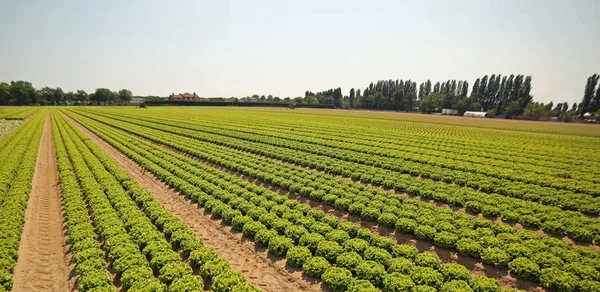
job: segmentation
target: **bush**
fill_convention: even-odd
[[[540,273],[540,269],[538,265],[527,258],[523,257],[519,257],[514,260],[508,264],[509,268],[522,278],[526,279],[535,280],[539,278]]]
[[[386,275],[383,280],[383,292],[411,291],[415,285],[411,278],[407,275],[395,272]]]
[[[342,248],[337,242],[331,241],[322,241],[318,243],[316,251],[316,255],[319,256],[323,257],[329,261],[330,262],[334,263],[338,255],[342,253],[343,249]]]
[[[293,267],[302,267],[302,266],[306,261],[312,257],[312,254],[310,250],[306,247],[300,246],[295,246],[290,248],[287,252],[286,256],[286,260],[287,264]]]
[[[415,220],[407,218],[400,218],[396,221],[395,225],[395,229],[400,232],[406,233],[410,233],[412,234],[417,227],[418,225]]]
[[[473,292],[473,290],[469,285],[468,283],[462,280],[452,280],[452,281],[444,283],[441,287],[440,292]]]
[[[259,231],[255,234],[255,241],[257,245],[262,246],[267,246],[272,238],[273,238],[279,235],[278,234],[275,230],[264,229]]]
[[[421,225],[417,227],[416,227],[414,231],[414,234],[418,237],[416,238],[423,239],[429,241],[433,241],[435,238],[437,231],[435,228],[427,225]]]
[[[286,254],[287,252],[294,244],[293,240],[287,237],[283,236],[276,236],[272,238],[271,239],[268,244],[268,248],[269,252],[275,255],[281,256]]]
[[[377,287],[381,287],[383,283],[383,279],[386,275],[386,271],[384,266],[376,262],[371,260],[366,260],[368,261],[364,261],[357,266],[356,271],[357,276],[362,279],[369,280],[373,285]]]
[[[470,273],[468,269],[464,266],[459,264],[452,263],[448,263],[446,264],[442,264],[440,271],[444,278],[446,282],[454,280],[460,280],[469,281],[471,277],[470,278]]]
[[[351,283],[353,279],[352,273],[348,270],[344,268],[338,267],[330,267],[323,273],[321,277],[324,283],[333,291],[346,291],[348,287]]]
[[[380,292],[380,290],[374,286],[373,285],[370,281],[364,280],[356,280],[351,283],[349,287],[348,292]]]
[[[343,245],[346,241],[350,239],[350,238],[349,234],[345,231],[343,230],[337,229],[331,231],[325,235],[325,239],[336,242],[341,245]]]
[[[578,284],[579,279],[574,275],[568,272],[563,271],[558,268],[550,268],[542,269],[540,275],[539,279],[544,287],[556,289],[558,291],[574,291]]]
[[[364,255],[364,259],[367,260],[372,260],[376,262],[385,266],[387,266],[389,261],[393,258],[392,257],[389,252],[383,249],[375,247],[369,247],[365,250]]]
[[[339,267],[345,268],[349,270],[354,272],[356,268],[363,260],[361,256],[358,253],[354,252],[344,252],[339,255],[336,259],[336,265]]]
[[[316,256],[309,259],[303,264],[302,269],[307,275],[316,277],[320,277],[330,266],[329,262],[324,258],[322,257]]]
[[[428,252],[424,253],[422,253],[416,256],[415,262],[417,266],[428,267],[435,269],[439,269],[441,264],[441,261],[438,255],[434,253]]]
[[[483,252],[483,249],[481,245],[474,240],[472,239],[467,238],[463,238],[456,243],[456,248],[459,254],[472,257],[479,258],[481,253]]]
[[[498,281],[495,279],[489,278],[482,276],[477,275],[472,278],[471,279],[471,286],[475,292],[501,292],[502,290],[500,286]]]
[[[240,272],[236,271],[227,271],[222,273],[215,277],[214,277],[211,288],[215,292],[227,292],[231,291],[233,287],[243,284],[247,281]]]
[[[443,282],[443,278],[442,274],[430,267],[426,267],[416,266],[412,271],[410,275],[415,284],[420,285],[425,285],[430,286],[435,288],[439,288]]]
[[[506,267],[510,259],[509,255],[503,250],[499,248],[488,248],[484,250],[483,251],[482,256],[482,260],[486,263],[491,264],[499,268]]]
[[[169,288],[169,292],[189,292],[204,291],[204,282],[200,276],[190,275],[186,275],[173,281]]]

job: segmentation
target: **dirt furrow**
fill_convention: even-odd
[[[305,277],[300,270],[287,267],[284,259],[270,256],[265,249],[257,248],[254,243],[243,238],[241,233],[232,232],[231,227],[224,224],[219,220],[212,219],[209,214],[205,214],[204,210],[181,194],[170,188],[133,161],[128,158],[96,135],[68,117],[64,116],[81,130],[108,155],[114,160],[135,179],[139,182],[140,186],[149,191],[155,198],[159,202],[192,229],[198,237],[202,239],[207,246],[213,247],[218,254],[229,262],[232,268],[241,272],[253,284],[264,291],[321,291],[323,284],[315,279]]]
[[[45,123],[38,152],[35,171],[32,183],[32,189],[25,214],[25,223],[21,239],[18,261],[14,273],[14,284],[13,291],[72,291],[76,281],[70,271],[70,257],[68,253],[66,234],[63,230],[64,219],[62,215],[60,191],[50,115],[48,114]]]

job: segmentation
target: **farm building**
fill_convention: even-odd
[[[181,93],[176,95],[173,93],[167,98],[170,100],[199,100],[200,98],[195,92],[192,94],[187,93],[181,94]]]
[[[132,105],[138,105],[144,102],[144,99],[142,98],[137,98],[133,97],[135,98],[131,98],[130,103]]]
[[[488,116],[486,112],[480,112],[470,111],[466,111],[463,115],[463,116],[468,117],[487,118],[487,116]]]

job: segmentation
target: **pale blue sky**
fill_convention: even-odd
[[[202,96],[242,96],[254,94],[271,94],[282,97],[303,95],[304,90],[316,91],[340,86],[346,95],[350,87],[365,88],[369,82],[381,79],[402,79],[442,81],[449,79],[467,79],[471,86],[475,78],[488,74],[522,73],[533,77],[533,94],[536,101],[580,102],[587,76],[600,72],[600,0],[555,1],[551,0],[395,1],[216,1],[107,1],[0,0],[0,25],[2,32],[0,47],[0,81],[29,80],[38,88],[45,86],[62,87],[65,91],[79,89],[91,91],[98,87],[129,88],[137,95],[167,95],[173,92],[195,91]]]

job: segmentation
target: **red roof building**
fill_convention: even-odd
[[[181,93],[176,95],[173,93],[167,98],[170,100],[199,100],[200,98],[195,92],[192,94],[187,93],[181,94]]]

